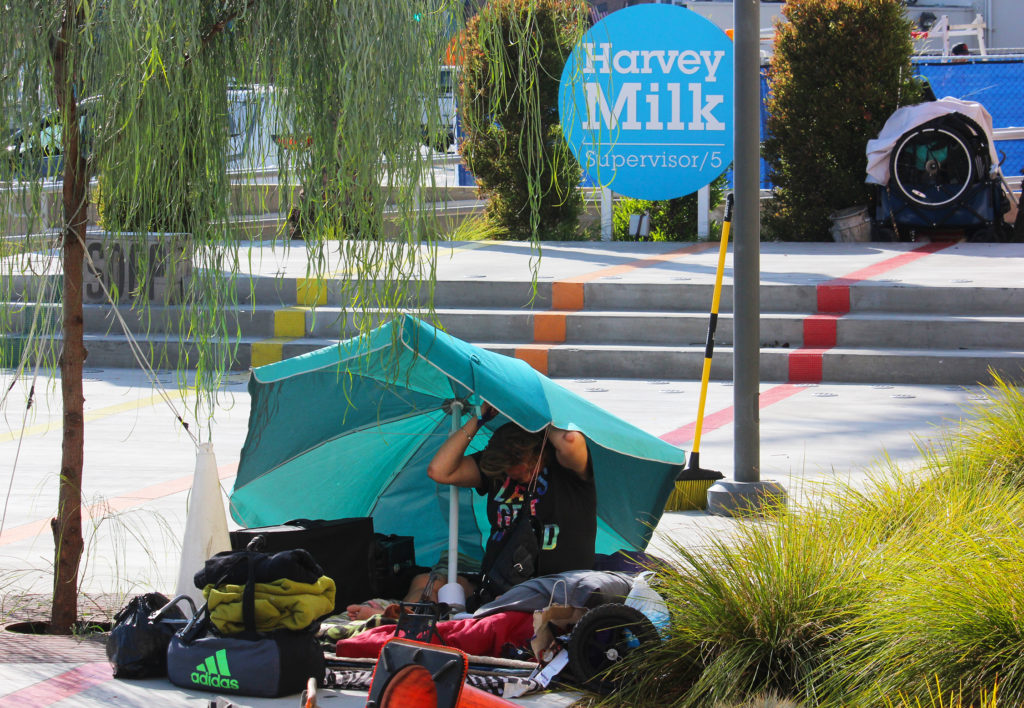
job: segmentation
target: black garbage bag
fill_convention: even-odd
[[[113,670],[113,677],[125,679],[167,676],[167,650],[171,637],[187,618],[177,606],[167,607],[165,613],[155,622],[149,616],[169,604],[169,600],[163,594],[153,592],[135,597],[113,617],[115,622],[106,643],[106,653]]]

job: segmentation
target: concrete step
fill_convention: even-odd
[[[760,377],[766,381],[795,380],[793,374],[796,359],[816,359],[822,382],[939,384],[970,385],[991,380],[990,370],[1010,379],[1018,379],[1024,369],[1024,349],[879,349],[837,347],[823,351],[773,347],[764,347],[760,354]],[[704,346],[564,344],[547,347],[478,341],[477,346],[535,363],[538,355],[543,356],[548,375],[561,378],[621,378],[681,380],[699,380],[703,366]],[[268,339],[244,337],[230,342],[236,346],[231,370],[239,370],[294,356],[333,344],[338,340],[305,337]],[[155,368],[196,365],[195,340],[153,333],[140,342],[146,357]],[[125,336],[89,333],[85,338],[89,367],[138,367]],[[710,375],[715,381],[732,379],[732,348],[720,345],[715,351]],[[21,337],[0,337],[6,362],[21,352]],[[49,357],[55,352],[60,337],[50,339]]]
[[[953,287],[932,287],[866,282],[849,288],[849,317],[858,313],[902,313],[928,315],[1016,316],[1024,311],[1024,288],[972,285]],[[680,281],[653,283],[630,283],[601,279],[580,284],[585,311],[708,312],[714,287],[709,283]],[[458,280],[438,280],[434,290],[435,308],[461,308],[548,309],[553,306],[553,279],[539,279],[535,287],[528,281],[469,274]],[[251,305],[279,305],[313,304],[335,306],[347,305],[339,279],[346,274],[337,272],[322,280],[288,277],[257,277],[239,276],[236,280],[236,296],[239,302]],[[818,286],[810,284],[767,283],[759,287],[761,312],[811,314],[818,313]],[[14,276],[9,285],[10,296],[16,301],[33,301],[40,289],[37,276]],[[720,313],[731,312],[733,297],[732,285],[725,285],[722,290]],[[421,284],[411,301],[413,306],[425,304],[430,286]],[[57,300],[60,276],[47,276],[57,284],[46,289]]]
[[[763,313],[759,321],[762,347],[795,348],[803,346],[874,347],[883,342],[887,347],[972,350],[996,348],[1024,349],[1024,317],[882,313],[855,313],[831,320],[835,336],[825,342],[806,315],[791,313]],[[695,346],[705,343],[709,318],[707,313],[631,311],[585,311],[564,313],[564,337],[545,337],[542,318],[548,314],[545,310],[482,308],[439,308],[435,313],[443,330],[466,340],[527,344],[548,341],[585,344]],[[335,306],[309,307],[263,305],[243,306],[226,309],[228,331],[240,331],[245,337],[269,337],[282,336],[330,339],[345,338],[357,334],[350,311]],[[123,304],[116,310],[132,334],[172,334],[189,329],[177,307],[153,307],[145,314]],[[92,333],[121,332],[121,325],[110,306],[86,305],[83,309],[85,331]],[[723,313],[718,320],[714,339],[718,345],[732,345],[733,338],[732,314]],[[13,331],[26,333],[32,325],[33,309],[19,309],[6,305],[13,314]],[[51,303],[41,310],[42,321],[51,328],[60,320],[60,306]],[[373,322],[382,321],[375,313]]]

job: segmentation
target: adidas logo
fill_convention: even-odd
[[[225,649],[221,649],[214,654],[206,658],[204,662],[196,666],[195,671],[191,673],[190,678],[193,683],[207,687],[238,690],[239,685],[237,680],[230,678],[230,672]]]

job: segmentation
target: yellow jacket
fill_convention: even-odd
[[[300,583],[285,578],[266,583],[255,583],[254,603],[256,630],[263,632],[279,629],[301,630],[306,628],[316,619],[333,612],[336,590],[334,580],[322,575],[314,584]],[[245,630],[242,603],[244,585],[227,584],[218,586],[208,585],[203,589],[211,620],[217,629],[224,634],[240,633]]]

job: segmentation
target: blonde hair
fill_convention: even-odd
[[[507,423],[494,432],[479,459],[478,467],[484,476],[492,478],[501,476],[516,464],[525,463],[530,466],[535,465],[541,450],[544,437],[543,431],[534,433],[528,432],[514,423]]]

